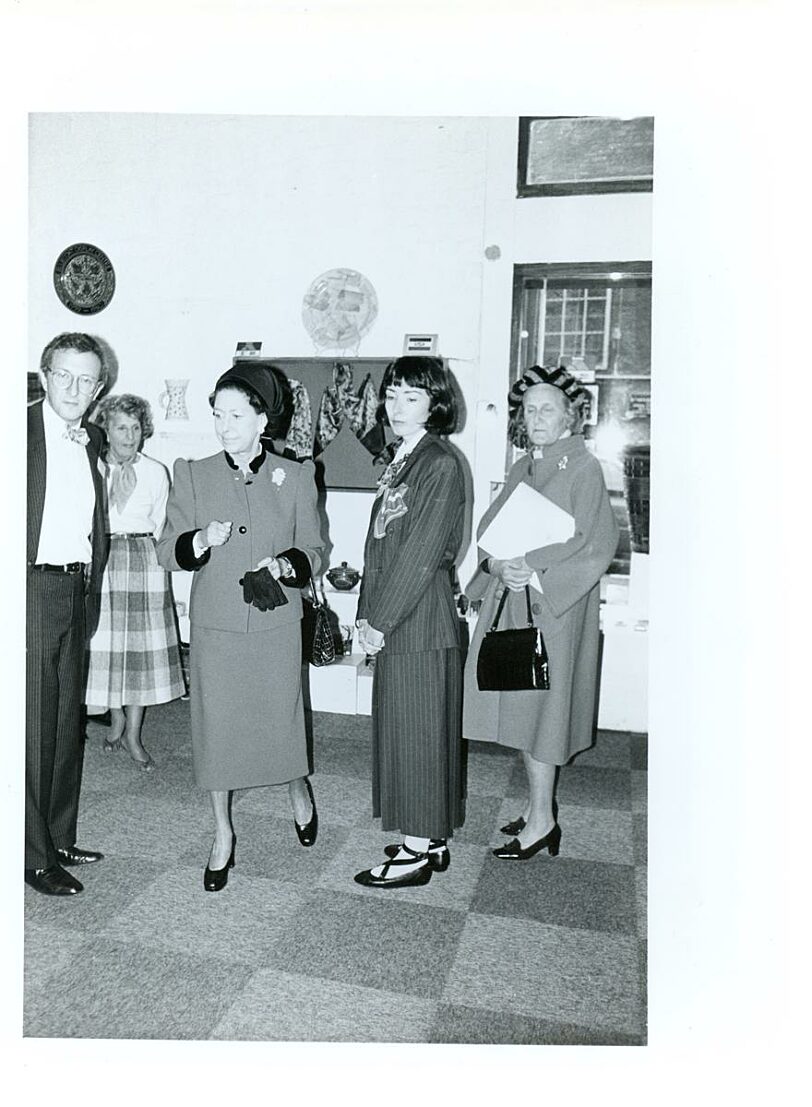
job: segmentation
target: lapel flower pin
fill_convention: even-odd
[[[280,467],[273,470],[271,477],[273,485],[281,486],[286,478],[286,472]]]
[[[564,455],[558,462],[558,470],[565,470],[567,466],[568,462],[568,455]]]

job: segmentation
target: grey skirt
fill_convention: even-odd
[[[192,626],[190,648],[190,698],[193,762],[196,784],[207,790],[231,790],[283,783],[308,774],[308,765],[301,681],[301,631],[299,621],[268,631],[247,634]]]
[[[447,838],[465,821],[465,779],[461,732],[462,678],[460,649],[450,648],[413,653],[387,655],[385,651],[378,656],[374,675],[372,717],[373,745],[373,815],[382,819],[382,828],[418,837]]]

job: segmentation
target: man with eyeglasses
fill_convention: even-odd
[[[101,429],[86,422],[86,413],[108,382],[103,348],[87,334],[65,333],[49,341],[42,354],[39,373],[46,398],[32,403],[28,410],[28,443],[26,736],[25,883],[46,895],[74,895],[84,888],[68,869],[102,860],[102,854],[76,847],[76,831],[82,760],[81,732],[86,643],[98,618],[98,592],[106,556],[104,509],[104,483],[98,464],[104,438]]]

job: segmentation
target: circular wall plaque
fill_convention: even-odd
[[[58,257],[54,270],[54,286],[60,301],[70,310],[79,314],[95,314],[109,305],[115,290],[115,275],[111,262],[103,251],[90,244],[80,243],[67,247]]]
[[[355,270],[344,268],[336,268],[323,273],[312,282],[303,299],[302,317],[305,326],[315,346],[320,349],[357,350],[360,340],[371,328],[377,316],[378,304],[375,290],[367,278]]]

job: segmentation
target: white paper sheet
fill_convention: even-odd
[[[501,559],[509,559],[521,556],[530,550],[565,541],[572,537],[575,529],[573,516],[522,481],[517,486],[480,538],[478,543],[490,556]],[[543,591],[538,576],[535,572],[529,583],[538,591]]]

